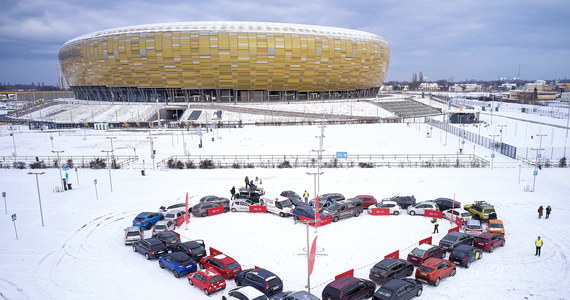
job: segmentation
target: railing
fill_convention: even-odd
[[[68,166],[68,161],[71,160],[73,167],[82,168],[90,168],[90,163],[98,159],[107,164],[107,156],[60,156],[60,162],[58,163],[58,156],[0,156],[0,168],[31,168],[30,164],[32,164],[39,163],[37,165],[47,168],[57,168],[58,166]],[[115,165],[111,168],[121,168],[130,164],[138,160],[138,156],[115,156]],[[41,161],[44,164],[39,164]]]
[[[357,154],[355,155],[349,155],[348,158],[338,158],[334,155],[323,155],[320,163],[322,168],[344,168],[359,167],[363,168],[384,167],[417,168],[482,168],[490,166],[488,161],[472,154]],[[317,166],[317,160],[315,156],[305,155],[199,155],[197,156],[171,156],[159,162],[170,168],[311,168]]]

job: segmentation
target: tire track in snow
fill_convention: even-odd
[[[27,295],[22,289],[12,282],[6,279],[2,278],[0,278],[0,295],[1,299],[9,300],[12,299],[30,299]]]

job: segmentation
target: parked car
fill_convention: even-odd
[[[239,272],[235,275],[235,279],[236,285],[241,286],[249,286],[253,287],[270,297],[278,293],[282,292],[283,288],[283,283],[281,279],[275,274],[267,270],[262,268],[256,269],[249,269]]]
[[[374,293],[375,288],[375,284],[371,281],[365,279],[357,278],[350,276],[346,276],[335,280],[325,286],[322,293],[322,300],[358,300],[370,298]]]
[[[504,235],[505,233],[503,221],[495,219],[490,219],[492,220],[488,220],[487,229],[488,232]]]
[[[392,279],[403,278],[410,276],[413,274],[414,267],[413,264],[406,260],[400,259],[386,258],[373,266],[370,271],[369,278],[377,283],[384,283]]]
[[[224,254],[220,254],[215,256],[207,256],[200,259],[200,268],[203,269],[208,268],[212,268],[218,272],[226,279],[230,279],[234,277],[236,273],[240,272],[242,269],[240,264],[232,258]]]
[[[287,198],[279,196],[273,197],[267,197],[265,196],[260,198],[260,203],[266,207],[268,212],[275,214],[277,214],[281,217],[286,217],[292,215],[292,211],[294,208],[293,203]]]
[[[469,246],[473,245],[474,238],[471,236],[465,233],[457,232],[450,232],[440,240],[439,245],[439,246],[447,251],[451,252],[456,246],[461,245],[469,245]]]
[[[164,214],[164,220],[169,220],[173,222],[175,227],[178,227],[184,224],[185,218],[185,213],[183,208],[182,210],[176,209],[172,209],[165,213]]]
[[[483,232],[483,228],[480,220],[473,220],[469,220],[465,225],[465,227],[464,232],[467,234],[476,236]]]
[[[389,281],[385,284],[380,287],[372,296],[372,300],[405,299],[409,299],[421,296],[423,289],[422,283],[410,278],[405,278],[403,279],[393,279]]]
[[[373,207],[374,208],[385,208],[389,209],[389,213],[392,215],[399,215],[401,210],[397,202],[393,201],[382,201],[382,202],[372,205],[368,207],[368,211],[371,215]]]
[[[174,230],[175,228],[175,224],[170,220],[160,220],[162,221],[158,221],[154,226],[152,230],[153,234],[155,232],[159,232],[169,230]]]
[[[294,199],[296,198],[291,199],[290,197],[290,199],[293,204],[295,208],[298,207],[309,207],[310,205],[311,204],[307,203],[300,199]]]
[[[496,234],[487,232],[485,232],[476,237],[475,238],[473,246],[489,252],[493,252],[495,248],[504,246],[506,241],[503,235]]]
[[[204,217],[208,216],[208,210],[212,208],[219,207],[223,207],[224,212],[228,212],[230,208],[220,203],[208,202],[203,202],[196,204],[192,209],[192,214],[195,216]]]
[[[448,198],[437,198],[429,201],[434,202],[438,205],[438,208],[442,211],[449,210],[447,209],[461,208],[461,202]]]
[[[392,197],[383,199],[382,202],[387,201],[393,201],[399,204],[399,206],[403,209],[407,209],[409,205],[410,206],[416,204],[416,200],[414,196],[412,195],[397,195]]]
[[[442,279],[452,276],[456,275],[456,268],[455,263],[449,260],[443,259],[433,258],[429,258],[416,269],[415,277],[418,281],[426,283],[433,285],[437,287]]]
[[[358,200],[352,199],[347,199],[349,200],[338,201],[334,204],[327,207],[323,210],[323,215],[332,217],[332,222],[336,222],[342,219],[352,217],[358,217],[363,211],[362,202]]]
[[[408,215],[423,215],[425,214],[425,210],[439,210],[439,208],[437,204],[433,202],[421,202],[414,205],[408,206],[407,211]]]
[[[190,285],[193,285],[204,292],[206,295],[210,295],[212,293],[226,288],[226,283],[222,276],[216,271],[212,268],[206,268],[208,269],[199,270],[195,272],[188,275],[187,277]]]
[[[180,237],[180,236],[177,232],[173,231],[162,231],[158,232],[154,232],[151,237],[159,240],[164,243],[164,245],[168,247],[168,249],[172,248],[172,247],[181,242]]]
[[[210,202],[217,203],[221,204],[226,207],[229,207],[230,201],[229,199],[223,197],[219,197],[214,195],[203,196],[199,201],[201,203],[206,202]]]
[[[280,193],[280,196],[285,197],[291,200],[291,201],[296,200],[302,200],[301,196],[299,196],[296,192],[288,190],[287,190]]]
[[[323,200],[322,199],[326,200],[326,199],[330,198],[334,201],[341,201],[347,199],[340,193],[325,193],[327,194],[323,194],[319,195],[319,200]]]
[[[133,221],[133,226],[140,226],[148,230],[152,227],[155,223],[164,218],[162,214],[157,212],[143,212],[136,216],[134,220]]]
[[[290,291],[286,292],[282,292],[274,296],[273,300],[320,300],[318,297],[312,294],[305,291]]]
[[[301,215],[302,216],[313,219],[315,218],[315,210],[313,207],[307,206],[305,207],[297,207],[292,211],[293,217],[297,220],[299,220]],[[324,218],[325,216],[323,213],[319,213],[319,218]]]
[[[440,247],[428,244],[421,244],[415,248],[408,254],[407,259],[409,262],[416,266],[420,265],[429,258],[444,258],[446,254],[446,251]]]
[[[466,223],[467,221],[472,219],[472,217],[470,213],[464,211],[460,211],[457,209],[448,209],[443,212],[443,218],[454,221],[457,219],[455,218],[461,218],[463,223]]]
[[[493,206],[490,204],[484,201],[475,201],[473,204],[465,205],[464,208],[467,211],[472,215],[474,219],[485,220],[493,219],[497,219],[497,215]]]
[[[176,278],[178,278],[183,275],[193,272],[197,271],[197,264],[191,257],[184,253],[180,252],[175,252],[173,253],[165,254],[159,257],[159,265],[161,269],[167,269],[171,271]]]
[[[186,206],[186,204],[184,203],[177,203],[175,204],[174,204],[166,206],[161,206],[159,207],[159,211],[165,213],[173,209],[181,210],[184,211]]]
[[[243,199],[248,199],[254,203],[259,203],[259,201],[260,197],[264,195],[265,193],[264,189],[262,188],[257,187],[256,189],[252,190],[248,188],[240,187],[238,193],[238,198]]]
[[[247,199],[236,199],[232,201],[230,205],[230,210],[233,212],[249,212],[249,206],[254,205],[254,204],[251,200]]]
[[[171,251],[174,253],[175,252],[180,252],[184,253],[188,255],[193,259],[197,261],[206,256],[206,254],[205,245],[203,240],[196,240],[192,241],[188,241],[183,243],[176,244],[176,245],[172,247]]]
[[[482,249],[467,245],[460,245],[455,247],[451,253],[449,259],[457,264],[466,268],[469,268],[472,262],[481,259],[483,254]]]
[[[268,300],[270,299],[261,292],[254,288],[249,286],[243,286],[245,287],[240,287],[230,290],[226,294],[222,296],[222,300]]]
[[[124,239],[125,245],[130,245],[134,243],[135,242],[142,240],[144,237],[144,233],[142,227],[138,226],[131,226],[124,229],[125,234]]]
[[[361,201],[364,208],[368,208],[369,206],[374,205],[378,203],[377,199],[373,196],[369,195],[358,195],[351,199],[357,199]]]
[[[168,253],[168,248],[160,240],[152,238],[144,239],[133,243],[133,251],[138,252],[144,255],[147,260],[157,258],[162,255]]]

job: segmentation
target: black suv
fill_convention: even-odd
[[[461,202],[448,198],[437,198],[429,201],[434,202],[438,205],[440,211],[443,211],[454,208],[461,208]]]
[[[369,278],[374,281],[381,284],[386,282],[392,279],[404,278],[412,275],[414,268],[413,264],[406,260],[400,259],[386,258],[374,265],[370,271]]]
[[[470,235],[464,233],[458,232],[450,232],[440,240],[439,245],[439,247],[444,249],[447,251],[451,252],[456,246],[461,245],[465,245],[472,246],[474,242],[474,237]]]
[[[261,201],[259,201],[260,197],[264,195],[264,190],[260,189],[251,190],[246,188],[240,188],[239,191],[239,196],[236,198],[243,199],[247,199],[256,204],[257,204]]]
[[[161,241],[157,239],[153,238],[148,238],[150,239],[146,239],[133,243],[133,251],[138,252],[144,255],[147,260],[149,260],[152,258],[157,258],[162,255],[168,253],[168,247]]]
[[[397,202],[400,207],[405,210],[408,206],[416,204],[416,200],[414,196],[412,195],[397,195],[390,198],[386,198],[382,200],[390,201],[394,201]]]
[[[193,241],[189,241],[175,245],[171,250],[173,252],[182,252],[190,256],[193,260],[198,261],[202,258],[206,256],[206,254],[205,245],[203,240],[197,240]]]

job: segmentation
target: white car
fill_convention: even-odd
[[[266,207],[269,213],[277,214],[281,217],[291,216],[294,206],[291,200],[285,197],[279,196],[270,197],[265,196],[260,198],[260,203]]]
[[[467,234],[476,236],[482,233],[483,231],[483,227],[480,221],[478,220],[470,220],[466,223],[464,232]]]
[[[381,202],[374,205],[368,206],[368,211],[371,215],[373,207],[374,208],[388,208],[391,215],[398,215],[402,212],[401,211],[400,207],[397,202],[385,200]]]
[[[222,296],[222,300],[268,300],[270,299],[258,290],[250,286],[242,286],[244,287],[239,287],[231,290]]]
[[[407,209],[408,214],[411,215],[424,215],[425,210],[439,210],[438,206],[436,203],[432,202],[422,202],[420,203],[415,204],[417,205],[409,206]]]
[[[472,218],[471,214],[465,211],[460,211],[456,209],[450,209],[443,212],[443,218],[448,219],[452,219],[452,221],[455,221],[459,216],[462,220],[464,224],[466,222],[471,219],[473,219]]]
[[[168,220],[173,222],[175,227],[179,227],[180,226],[184,223],[185,217],[184,209],[181,210],[177,209],[172,209],[174,210],[169,210],[165,213],[163,213],[164,217],[164,220]]]
[[[155,232],[167,231],[172,231],[175,229],[175,225],[173,221],[169,220],[163,220],[156,222],[156,223],[153,228],[152,232],[154,233]]]
[[[232,201],[230,205],[230,210],[233,212],[249,212],[249,206],[253,205],[253,202],[248,199],[236,199]]]

